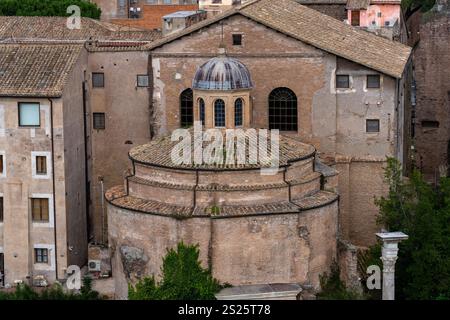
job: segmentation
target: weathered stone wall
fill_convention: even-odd
[[[420,19],[418,13],[409,21],[412,30],[420,29],[418,34],[420,39],[413,53],[417,91],[416,121],[415,132],[416,136],[415,140],[417,153],[417,166],[425,173],[426,177],[433,181],[439,176],[439,166],[446,166],[450,164],[450,88],[450,52],[449,48],[450,30],[450,4],[442,0],[443,6],[440,11],[434,11],[423,14]]]
[[[127,298],[127,281],[134,281],[146,275],[160,276],[160,268],[167,248],[174,248],[180,240],[190,244],[199,244],[203,267],[211,266],[214,277],[221,281],[235,285],[247,284],[288,283],[298,282],[312,285],[317,288],[319,284],[319,275],[327,271],[336,255],[337,242],[337,202],[327,206],[302,212],[298,214],[289,214],[219,219],[199,218],[184,220],[176,220],[172,218],[132,212],[108,205],[108,211],[110,243],[113,253],[113,272],[116,284],[116,292],[119,298]]]
[[[149,109],[150,101],[148,87],[137,87],[137,75],[148,75],[148,53],[141,51],[133,52],[97,52],[89,54],[89,66],[87,74],[91,116],[89,120],[91,129],[90,134],[92,153],[91,165],[92,169],[90,184],[93,213],[91,223],[93,227],[93,235],[96,241],[102,241],[102,211],[107,209],[101,207],[103,198],[101,180],[103,180],[105,191],[115,185],[121,184],[126,171],[131,168],[128,158],[128,152],[134,146],[144,144],[150,140],[150,116]],[[92,114],[96,112],[104,112],[106,119],[106,130],[94,130],[92,124]],[[103,72],[105,76],[105,88],[92,88],[92,72]]]

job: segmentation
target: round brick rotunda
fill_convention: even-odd
[[[334,192],[325,191],[327,184],[320,173],[315,170],[315,148],[292,137],[280,135],[279,169],[272,175],[261,175],[261,164],[225,165],[221,164],[205,165],[174,164],[170,154],[177,143],[168,136],[157,139],[148,144],[132,149],[129,155],[133,170],[122,185],[108,190],[105,196],[108,203],[108,228],[114,278],[118,297],[126,298],[128,282],[150,275],[160,276],[162,260],[169,248],[173,248],[180,242],[199,245],[202,263],[206,267],[211,268],[213,276],[222,282],[234,285],[261,284],[282,284],[319,285],[319,275],[327,271],[336,257],[337,237],[338,196]]]

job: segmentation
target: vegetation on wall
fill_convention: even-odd
[[[96,4],[83,0],[0,0],[0,15],[9,16],[71,16],[67,12],[67,8],[72,5],[77,5],[81,10],[81,16],[99,19],[101,14],[101,11]]]
[[[70,291],[64,291],[63,287],[59,284],[55,284],[48,288],[47,288],[40,292],[36,291],[32,288],[25,284],[21,284],[17,286],[13,292],[0,292],[0,301],[3,300],[100,300],[99,293],[96,291],[92,290],[92,279],[86,276],[83,280],[83,285],[79,293],[77,293]]]
[[[388,195],[376,201],[380,209],[380,217],[379,222],[391,231],[402,231],[409,235],[409,239],[400,244],[399,257],[396,266],[396,299],[450,299],[450,178],[444,176],[436,187],[427,183],[419,172],[415,171],[409,179],[402,178],[401,164],[395,159],[388,159],[388,164],[385,175],[390,187]]]
[[[320,280],[321,292],[316,295],[318,300],[361,300],[365,298],[357,292],[353,290],[347,288],[343,282],[340,277],[340,269],[338,263],[334,262],[331,267],[330,274],[326,273],[319,276]]]
[[[212,277],[210,270],[202,268],[199,258],[199,250],[198,246],[189,246],[179,243],[176,250],[171,249],[163,259],[162,274],[162,278],[161,282],[157,283],[154,277],[146,278],[136,284],[135,286],[129,285],[129,300],[215,300],[215,295],[222,287],[218,281]]]

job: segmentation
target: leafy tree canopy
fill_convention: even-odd
[[[420,9],[424,12],[428,11],[433,8],[436,2],[436,0],[402,0],[401,6],[406,12],[407,17],[409,12],[413,12]]]
[[[67,8],[72,5],[76,5],[80,7],[81,11],[81,16],[99,19],[101,14],[101,11],[95,3],[91,3],[85,0],[0,0],[0,15],[9,16],[71,16],[67,12]]]
[[[162,281],[158,284],[153,277],[145,279],[137,283],[135,287],[129,285],[129,300],[214,300],[216,294],[222,287],[217,280],[213,278],[209,270],[202,268],[199,258],[199,250],[198,246],[187,246],[182,243],[179,243],[176,250],[171,249],[163,259],[162,274]]]
[[[401,299],[450,299],[450,178],[446,177],[442,178],[437,186],[432,186],[427,183],[419,172],[415,171],[409,179],[402,178],[401,167],[398,161],[394,159],[388,159],[388,165],[386,171],[386,178],[389,182],[390,187],[388,195],[376,201],[380,209],[380,217],[379,222],[385,226],[391,231],[402,231],[409,235],[409,239],[400,244],[399,256],[396,269],[396,296]]]

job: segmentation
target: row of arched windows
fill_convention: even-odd
[[[287,88],[277,88],[270,93],[269,98],[269,129],[277,129],[281,131],[298,131],[298,121],[297,98],[294,92]],[[180,100],[181,127],[189,127],[193,125],[194,117],[194,110],[193,93],[192,89],[187,89],[181,93]],[[226,122],[226,108],[224,100],[219,99],[214,102],[214,121],[215,127],[225,127]],[[240,98],[235,101],[234,112],[235,127],[243,126],[243,114],[244,102]],[[198,104],[200,119],[204,125],[205,122],[205,103],[203,99],[199,99]]]

